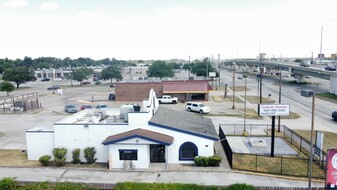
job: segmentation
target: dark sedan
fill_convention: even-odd
[[[337,111],[334,111],[332,114],[332,119],[333,121],[337,121]]]
[[[47,90],[55,90],[60,89],[60,86],[56,85],[54,85],[49,87],[48,86]]]

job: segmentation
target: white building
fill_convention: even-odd
[[[111,109],[102,110],[94,109],[87,109],[77,113],[58,122],[54,123],[53,130],[49,130],[38,128],[34,128],[26,131],[28,160],[37,160],[44,155],[52,155],[53,148],[66,148],[68,151],[66,157],[67,161],[72,161],[72,150],[76,148],[81,149],[81,160],[85,161],[83,154],[83,150],[87,147],[95,147],[97,162],[109,162],[110,169],[115,168],[124,168],[123,164],[127,160],[133,164],[135,168],[147,169],[151,163],[181,163],[192,164],[194,156],[212,156],[214,153],[214,141],[218,140],[215,129],[211,120],[207,118],[185,112],[176,111],[160,106],[153,90],[150,90],[149,100],[143,102],[143,108],[139,111],[131,105],[125,106],[119,110]],[[129,107],[128,113],[125,112],[125,107]]]

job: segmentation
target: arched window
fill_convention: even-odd
[[[182,144],[179,149],[179,160],[194,160],[194,157],[197,156],[198,156],[198,149],[196,145],[194,143],[190,142],[186,142]]]

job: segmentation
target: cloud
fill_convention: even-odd
[[[59,7],[58,3],[54,2],[46,2],[48,3],[43,3],[40,7],[40,9],[47,12],[50,11],[57,10]]]
[[[13,8],[24,7],[28,5],[28,2],[25,0],[10,0],[5,2],[2,4],[6,7]]]

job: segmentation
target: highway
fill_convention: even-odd
[[[329,81],[322,79],[318,79],[313,77],[305,79],[306,81],[319,84],[317,85],[309,85],[289,84],[289,82],[296,79],[290,77],[288,78],[282,78],[281,92],[281,104],[290,104],[290,111],[295,112],[301,115],[301,119],[292,119],[282,120],[281,123],[286,125],[292,129],[298,129],[309,130],[311,126],[312,106],[312,97],[307,97],[301,96],[301,90],[314,90],[319,93],[328,92],[329,90]],[[316,97],[315,100],[315,110],[314,125],[317,130],[329,131],[337,133],[337,122],[332,121],[331,114],[332,112],[337,110],[336,104],[326,101],[320,99]],[[279,99],[279,81],[278,77],[263,77],[262,84],[262,97],[268,97],[268,94],[271,94],[271,98],[273,98],[277,103]],[[250,95],[259,95],[258,88],[258,81],[255,76],[252,72],[247,79],[247,88],[252,89],[247,93]],[[224,84],[228,83],[228,86],[232,86],[233,80],[233,72],[229,70],[222,70],[220,76],[221,80]],[[235,84],[237,86],[244,86],[244,79],[238,79],[238,75],[242,75],[245,73],[239,72],[236,73]]]

